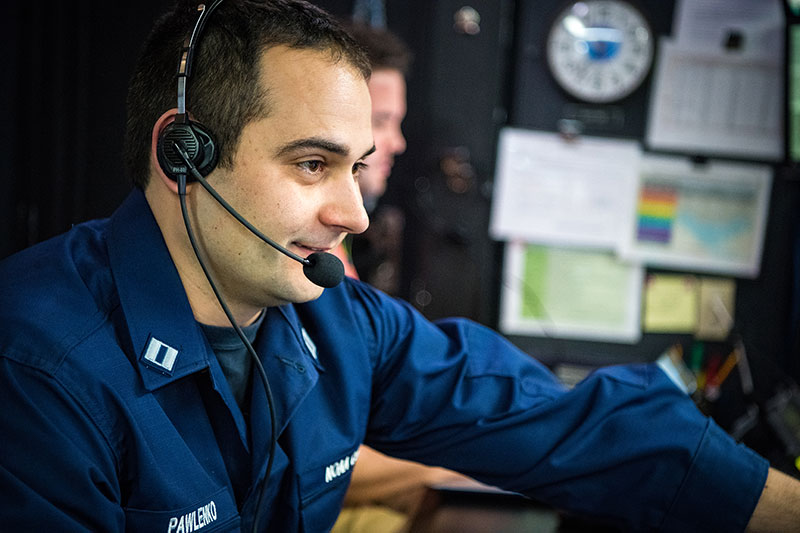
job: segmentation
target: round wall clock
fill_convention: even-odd
[[[629,2],[622,0],[584,0],[571,2],[557,16],[550,29],[547,40],[546,53],[549,68],[559,86],[572,96],[580,100],[593,103],[607,103],[617,101],[629,95],[641,85],[652,67],[654,52],[654,40],[652,31],[642,12]]]

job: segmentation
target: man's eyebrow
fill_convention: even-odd
[[[306,149],[320,149],[342,156],[346,156],[349,152],[349,148],[345,145],[322,138],[318,137],[311,137],[292,141],[281,146],[275,150],[275,156],[279,158],[297,150]]]

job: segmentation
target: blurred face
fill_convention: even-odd
[[[347,233],[360,233],[366,229],[368,221],[358,186],[359,173],[364,159],[373,147],[369,93],[364,78],[345,62],[333,63],[325,53],[277,47],[266,51],[262,58],[262,86],[267,87],[270,109],[269,117],[254,120],[244,127],[231,169],[217,168],[207,179],[227,201],[256,227],[279,244],[304,257],[314,252],[329,251],[338,245]],[[256,313],[264,306],[311,300],[319,296],[323,290],[306,279],[299,263],[284,256],[250,233],[217,204],[203,188],[196,184],[191,191],[194,207],[192,215],[208,261],[227,300],[238,316]]]
[[[406,113],[406,82],[401,72],[391,69],[374,70],[368,84],[372,105],[372,127],[376,150],[367,160],[368,167],[361,175],[359,181],[362,194],[367,202],[374,201],[383,194],[394,162],[394,157],[404,152],[406,148],[406,142],[401,130],[401,125]]]

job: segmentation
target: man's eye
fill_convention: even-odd
[[[323,168],[324,162],[317,160],[311,160],[307,161],[304,161],[298,164],[300,167],[309,172],[314,173],[321,171]]]
[[[368,164],[367,164],[363,162],[358,162],[353,165],[352,171],[353,175],[357,175],[364,171],[368,168]]]

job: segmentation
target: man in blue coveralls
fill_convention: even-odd
[[[406,305],[349,278],[331,289],[338,275],[325,255],[348,233],[364,232],[367,222],[357,176],[373,146],[367,85],[369,67],[362,53],[324,12],[295,0],[225,0],[201,11],[184,4],[160,19],[145,46],[130,87],[127,164],[137,187],[110,219],[86,223],[4,261],[0,267],[0,527],[5,531],[324,531],[334,524],[361,442],[390,455],[455,469],[472,477],[626,529],[680,531],[797,530],[800,520],[800,485],[733,440],[699,411],[656,365],[605,368],[568,391],[541,365],[490,330],[460,319],[430,323]],[[302,265],[254,235],[245,222],[275,241],[277,246],[314,264]],[[220,199],[242,214],[244,222],[233,218]],[[175,64],[180,64],[176,107]]]

